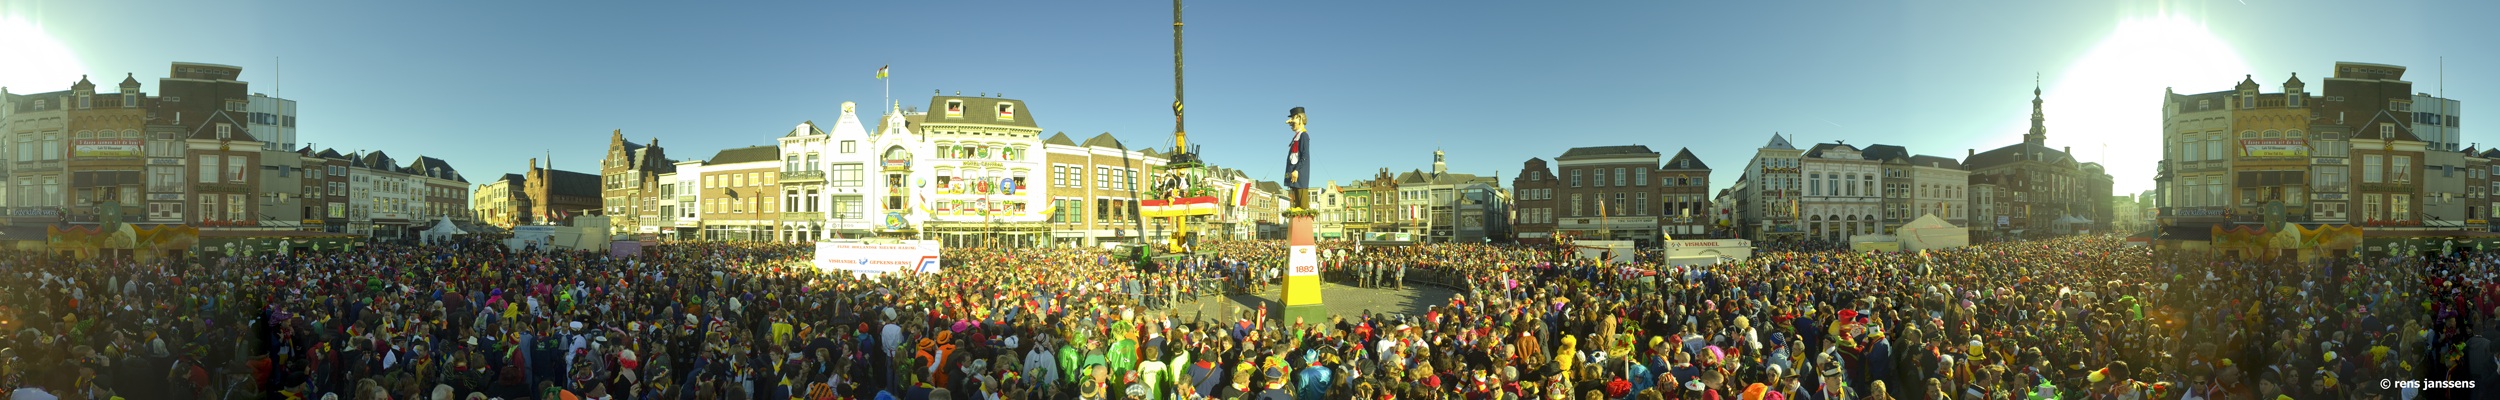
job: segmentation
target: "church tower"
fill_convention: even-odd
[[[2042,92],[2036,79],[2035,81],[2035,97],[2032,101],[2033,107],[2030,130],[2024,136],[2025,144],[2033,146],[2044,146],[2046,133],[2044,114],[2042,110],[2043,101],[2041,97]]]
[[[1433,173],[1436,175],[1442,175],[1447,173],[1445,159],[1445,153],[1440,150],[1435,150],[1433,154]]]

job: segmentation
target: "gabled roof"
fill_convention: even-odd
[[[1823,152],[1831,149],[1844,147],[1852,151],[1858,151],[1862,153],[1865,151],[1853,145],[1848,145],[1844,143],[1821,143],[1813,146],[1802,155],[1807,158],[1821,158]]]
[[[1794,150],[1795,148],[1789,139],[1784,137],[1780,134],[1775,132],[1771,140],[1762,148],[1767,149],[1779,149]]]
[[[515,173],[505,173],[495,181],[507,182],[511,184],[519,184],[525,181],[526,179],[523,175]]]
[[[370,153],[366,153],[361,157],[353,161],[358,165],[365,168],[380,170],[392,171],[396,172],[396,162],[383,151],[377,150]]]
[[[551,196],[572,196],[597,198],[601,196],[601,179],[598,175],[552,169],[545,169],[550,180],[548,187]]]
[[[1687,148],[1682,148],[1662,166],[1663,169],[1676,170],[1708,170],[1710,169],[1701,159],[1696,156]]]
[[[928,115],[921,123],[999,125],[1039,129],[1034,117],[1021,100],[989,97],[945,96],[932,96]],[[946,108],[950,101],[961,101],[962,111],[951,117]],[[1000,113],[1001,106],[1012,107],[1013,117],[1002,117]]]
[[[320,158],[331,159],[342,159],[346,157],[333,149],[325,148],[315,156]]]
[[[1284,191],[1282,186],[1278,182],[1268,181],[1260,181],[1256,183],[1256,188],[1259,190],[1272,193],[1281,193]]]
[[[427,156],[421,156],[407,167],[414,173],[442,179],[451,180],[464,183],[469,183],[459,173],[446,162],[440,159]]]
[[[1152,157],[1161,157],[1162,155],[1160,151],[1153,147],[1149,147],[1139,151],[1140,154],[1145,156]]]
[[[2040,146],[2018,143],[1974,155],[1963,161],[1963,167],[1974,171],[2034,159],[2041,162],[2057,163],[2067,161],[2072,157],[2061,150]]]
[[[214,112],[199,122],[185,139],[225,140],[240,141],[259,141],[250,134],[248,124],[223,110]],[[220,139],[217,135],[216,127],[218,121],[224,121],[228,126],[228,138]]]
[[[706,163],[713,165],[719,165],[750,162],[780,160],[778,146],[751,146],[747,147],[725,149],[720,151]]]
[[[2478,156],[2486,158],[2500,158],[2500,148],[2493,149],[2485,150]]]
[[[854,106],[845,108],[829,133],[839,139],[850,139],[863,138],[871,136],[860,120]],[[814,126],[811,120],[810,125]]]
[[[1653,157],[1660,155],[1643,145],[1621,145],[1617,146],[1604,146],[1572,148],[1556,158],[1557,161],[1618,156],[1649,156]]]
[[[1868,146],[1863,149],[1862,154],[1864,158],[1869,160],[1890,161],[1900,160],[1901,161],[1907,161],[1911,156],[1902,146],[1892,145],[1877,144]]]
[[[806,131],[801,131],[800,127],[794,126],[794,128],[786,132],[782,137],[790,137],[812,135],[828,135],[830,134],[812,121],[812,120],[808,120],[803,122]]]
[[[1123,144],[1118,142],[1110,133],[1104,132],[1085,140],[1082,144],[1088,147],[1115,148],[1122,148]]]
[[[1918,155],[1910,158],[1910,164],[1917,166],[1924,166],[1957,169],[1961,169],[1961,163],[1956,160],[1944,157],[1925,155]]]
[[[2353,125],[2355,131],[2352,137],[2356,139],[2372,139],[2410,141],[2422,141],[2412,133],[2411,125],[2407,123],[2400,123],[2406,119],[2392,115],[2390,111],[2380,110],[2373,114],[2369,120],[2357,125]],[[2381,137],[2378,129],[2373,127],[2381,122],[2399,122],[2394,124],[2394,137]]]
[[[1043,141],[1046,144],[1052,145],[1075,146],[1075,142],[1069,138],[1065,132],[1057,132]]]

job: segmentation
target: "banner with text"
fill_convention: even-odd
[[[939,264],[940,244],[935,241],[904,241],[896,244],[879,244],[836,242],[817,242],[813,263],[824,272],[845,271],[862,274],[873,275],[910,270],[919,273],[935,273],[940,271]]]
[[[2240,139],[2243,149],[2243,156],[2252,157],[2308,157],[2309,149],[2304,139]]]

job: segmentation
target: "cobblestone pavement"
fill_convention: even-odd
[[[1446,304],[1456,291],[1443,287],[1427,285],[1408,285],[1402,290],[1379,288],[1362,288],[1330,282],[1323,284],[1323,301],[1332,315],[1356,316],[1364,312],[1420,315],[1429,305]],[[1272,314],[1280,311],[1281,285],[1276,285],[1257,295],[1203,296],[1195,300],[1184,297],[1170,310],[1182,318],[1190,318],[1201,311],[1210,320],[1230,321],[1246,310],[1254,310],[1265,304]],[[1313,323],[1322,323],[1326,321],[1309,321]]]

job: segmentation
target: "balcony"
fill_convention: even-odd
[[[681,195],[676,197],[676,201],[681,204],[693,204],[698,201],[697,197],[692,195]]]
[[[797,183],[820,183],[824,181],[824,175],[823,171],[785,171],[780,173],[779,182],[784,184]]]
[[[779,214],[782,221],[817,221],[822,220],[822,213],[818,212],[783,212]]]

